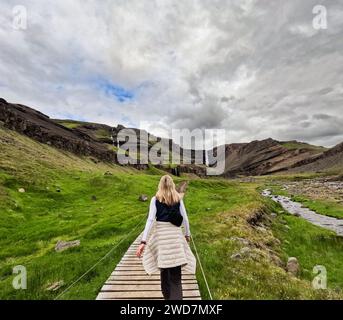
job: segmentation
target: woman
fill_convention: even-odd
[[[172,179],[169,175],[165,175],[160,180],[156,196],[151,199],[149,214],[140,244],[135,255],[141,257],[144,250],[143,261],[143,265],[146,272],[150,274],[160,271],[161,279],[161,289],[165,300],[182,300],[181,268],[195,275],[196,262],[195,258],[188,244],[190,240],[190,232],[189,223],[185,207],[181,196],[176,190],[175,185]],[[185,237],[181,229],[181,222],[184,226],[185,230]]]

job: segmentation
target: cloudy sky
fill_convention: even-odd
[[[172,0],[20,0],[0,0],[0,95],[9,101],[29,105],[53,117],[78,119],[115,125],[119,123],[133,127],[140,127],[159,134],[163,128],[225,128],[227,142],[243,142],[271,137],[281,140],[295,139],[327,146],[331,146],[343,141],[343,3],[339,0],[188,0],[182,1]],[[320,3],[327,8],[327,29],[317,30],[313,27],[313,8]],[[13,21],[18,22],[18,12],[12,9],[18,4],[25,6],[27,13],[27,29],[15,30]]]

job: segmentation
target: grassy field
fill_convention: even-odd
[[[138,201],[138,196],[143,193],[152,196],[155,191],[161,172],[155,168],[142,172],[127,168],[94,163],[54,149],[7,130],[0,129],[0,299],[53,299],[116,245],[114,251],[60,299],[94,299],[102,285],[135,237],[142,231],[149,204]],[[299,223],[286,215],[272,221],[270,212],[280,210],[276,205],[258,194],[262,183],[242,183],[217,179],[191,179],[185,199],[193,235],[214,299],[290,299],[343,298],[339,290],[315,291],[311,287],[309,270],[318,262],[315,257],[316,250],[325,258],[324,252],[330,258],[326,263],[330,273],[330,288],[342,287],[343,274],[337,268],[342,263],[339,249],[343,242],[330,233],[305,223]],[[14,290],[11,284],[13,279],[12,268],[17,265],[24,265],[28,272],[28,290]],[[300,280],[284,272],[284,262],[290,255],[296,255],[304,267]],[[55,253],[54,247],[58,240],[77,240],[81,240],[81,246]],[[249,254],[241,259],[234,260],[230,257],[244,246],[232,238],[239,237],[249,242]],[[203,297],[209,298],[199,268],[197,276]],[[59,290],[52,292],[46,290],[47,286],[62,280],[64,284]],[[288,233],[283,231],[283,219],[292,227]],[[255,217],[260,227],[248,222]],[[299,235],[309,234],[306,242]],[[25,193],[17,192],[24,187]]]
[[[289,215],[281,215],[273,226],[274,232],[277,237],[282,240],[282,245],[280,249],[280,255],[286,259],[286,255],[297,257],[301,266],[301,278],[311,281],[314,276],[313,271],[313,267],[318,265],[325,266],[327,273],[327,281],[328,287],[333,289],[342,295],[343,281],[343,255],[341,254],[343,249],[343,239],[334,233],[313,225],[305,220]],[[283,223],[276,223],[282,220],[291,228],[285,228]]]
[[[283,219],[293,219],[286,214],[281,214],[278,219],[272,219],[269,213],[282,211],[280,207],[268,199],[261,199],[257,190],[261,185],[247,184],[222,184],[222,188],[196,180],[195,184],[203,184],[197,191],[197,198],[187,195],[187,204],[192,213],[191,218],[194,238],[201,253],[209,284],[214,297],[218,299],[320,299],[343,298],[341,291],[320,291],[312,289],[310,283],[311,278],[307,272],[302,272],[299,279],[286,274],[283,268],[289,256],[296,256],[305,267],[312,268],[322,260],[315,260],[316,249],[321,247],[320,254],[326,254],[332,258],[326,264],[332,272],[332,280],[329,284],[331,288],[342,287],[343,276],[339,267],[343,263],[338,249],[342,247],[343,241],[332,233],[304,222],[299,223],[296,233],[302,235],[307,241],[298,246],[302,239],[286,231]],[[250,258],[233,261],[230,256],[246,246],[231,240],[235,236],[248,240],[252,249]],[[247,222],[247,218],[263,212],[261,224],[265,225],[265,230],[253,226]],[[199,271],[198,277],[204,296],[208,297],[204,282]],[[201,207],[201,202],[209,206],[209,211]],[[225,207],[219,206],[222,200]],[[298,252],[293,248],[302,248]],[[192,193],[193,183],[189,192]],[[315,234],[312,229],[317,229]],[[213,208],[218,207],[219,211]]]

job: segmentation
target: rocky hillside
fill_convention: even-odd
[[[37,141],[71,152],[75,154],[94,157],[99,160],[111,162],[116,162],[116,158],[115,153],[86,133],[72,128],[68,128],[52,120],[47,116],[29,107],[19,104],[13,104],[7,103],[4,99],[0,99],[0,121],[5,127],[25,135]]]
[[[225,176],[250,175],[260,175],[271,174],[287,170],[295,166],[300,162],[308,160],[318,156],[326,149],[295,141],[281,142],[269,138],[261,141],[254,141],[247,143],[229,144],[225,146]]]
[[[343,173],[343,142],[334,147],[321,153],[317,155],[303,160],[297,163],[291,168],[288,170],[291,172],[325,172],[330,171],[333,173]]]
[[[29,107],[19,104],[8,103],[5,99],[0,99],[0,124],[8,128],[31,138],[42,143],[47,144],[62,150],[68,151],[80,156],[89,156],[94,162],[101,161],[114,163],[118,163],[117,155],[121,145],[112,142],[117,140],[117,135],[120,130],[126,128],[121,125],[114,127],[102,124],[84,122],[69,120],[65,120],[51,119],[46,115]],[[187,172],[202,175],[206,172],[204,166],[182,164],[183,162],[190,163],[196,154],[192,149],[190,158],[181,147],[181,164],[176,172]],[[138,146],[142,145],[143,139],[149,139],[143,141],[147,143],[149,151],[155,141],[164,143],[169,146],[171,156],[173,148],[172,140],[156,137],[142,130],[132,128],[133,132],[138,136]],[[147,164],[137,164],[133,166],[139,169],[147,169]],[[173,170],[168,166],[157,166],[166,170]],[[138,154],[138,161],[141,156]]]
[[[107,125],[80,121],[51,119],[47,116],[29,107],[19,104],[11,104],[0,98],[0,124],[45,144],[83,156],[91,157],[94,162],[101,161],[118,163],[117,155],[120,150],[121,145],[116,144],[118,132],[125,127],[121,125],[113,127]],[[326,171],[334,168],[343,169],[343,143],[329,150],[325,148],[296,141],[277,141],[270,138],[262,141],[253,141],[249,143],[237,143],[225,145],[225,168],[224,177],[234,177],[240,175],[262,175],[286,172]],[[190,164],[195,159],[195,151],[191,150],[191,155],[187,156],[185,150],[181,149],[181,165],[177,166],[170,165],[158,167],[178,175],[181,172],[194,173],[198,175],[205,175],[205,151],[199,151],[203,159],[203,164],[198,165]],[[169,146],[169,158],[172,159],[173,146],[176,146],[172,140],[156,137],[142,130],[130,128],[137,137],[138,146],[147,143],[149,151],[157,140]],[[142,169],[147,168],[147,164],[136,164],[135,168]],[[137,157],[140,159],[139,149]]]

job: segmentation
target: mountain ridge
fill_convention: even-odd
[[[118,164],[117,154],[120,147],[112,142],[116,140],[119,130],[126,128],[119,124],[115,127],[103,124],[65,119],[53,119],[39,111],[25,105],[8,103],[5,99],[0,98],[0,122],[6,127],[40,142],[68,151],[80,156],[89,156],[95,161],[103,161]],[[271,138],[243,143],[233,143],[225,145],[225,168],[223,176],[228,177],[259,175],[264,175],[287,172],[299,172],[328,170],[341,162],[343,167],[343,142],[330,149],[294,140],[288,141],[278,141]],[[183,172],[194,173],[201,176],[205,174],[205,150],[190,150],[191,157],[186,157],[185,149],[180,147],[182,160],[178,167],[177,173]],[[157,137],[143,130],[128,127],[137,135],[139,147],[144,141],[150,149],[152,146],[151,139],[161,141],[169,145],[170,157],[172,157],[173,146],[178,146],[170,139]],[[203,162],[199,164],[194,164],[195,152],[200,152]],[[169,166],[158,165],[156,166],[175,174],[172,162]],[[148,169],[148,164],[131,164],[138,169]],[[210,159],[212,153],[216,154],[218,147],[207,151]],[[213,166],[213,160],[208,163]]]

